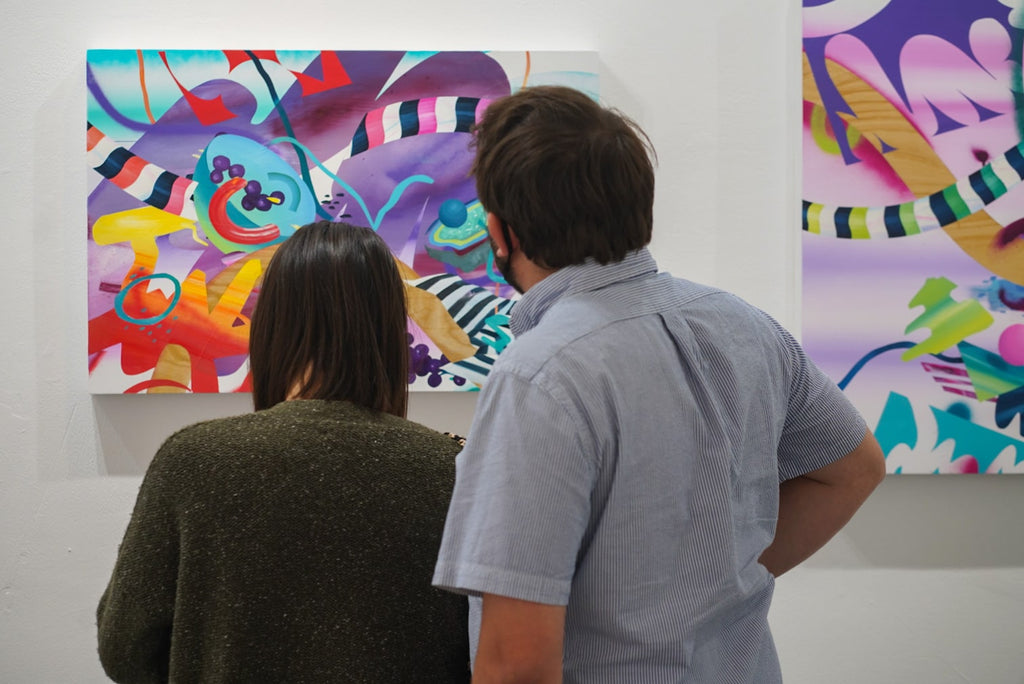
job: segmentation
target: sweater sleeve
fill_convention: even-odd
[[[100,660],[108,676],[116,683],[135,683],[166,682],[168,678],[171,631],[174,609],[179,550],[178,526],[176,522],[167,464],[173,460],[169,441],[161,447],[142,482],[133,513],[120,548],[110,582],[100,600],[97,613],[98,643]]]

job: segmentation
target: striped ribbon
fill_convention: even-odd
[[[487,99],[452,96],[445,96],[397,102],[367,113],[359,124],[348,149],[331,160],[339,162],[377,146],[403,138],[432,133],[468,132],[491,101]]]
[[[975,213],[1005,194],[1010,189],[1024,180],[1024,141],[967,177],[933,194],[904,203],[882,207],[833,207],[804,200],[802,212],[802,229],[807,232],[843,239],[870,239],[903,237],[946,226]]]
[[[198,184],[194,181],[166,170],[136,155],[123,146],[119,146],[89,122],[87,129],[87,157],[90,167],[132,196],[154,207],[190,220],[197,220],[196,211],[191,197]]]

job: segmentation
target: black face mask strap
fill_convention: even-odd
[[[502,235],[506,243],[508,254],[506,258],[510,258],[513,250],[510,234],[510,230],[508,224],[504,220],[500,220]]]

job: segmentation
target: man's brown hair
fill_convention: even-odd
[[[404,417],[406,412],[408,387],[407,373],[409,352],[406,340],[406,302],[403,284],[388,245],[372,230],[347,224],[321,221],[302,227],[280,246],[267,268],[252,319],[250,335],[250,362],[255,410],[267,409],[289,397],[289,393],[297,386],[299,399],[349,400],[364,407]]]
[[[482,206],[515,232],[525,255],[540,266],[554,268],[581,263],[589,257],[602,264],[620,260],[630,251],[648,245],[652,234],[654,188],[653,149],[648,138],[632,120],[615,110],[603,108],[582,92],[566,87],[540,86],[528,88],[491,103],[474,131],[476,154],[472,170]]]

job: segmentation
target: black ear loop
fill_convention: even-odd
[[[507,254],[506,258],[510,258],[512,254],[513,248],[511,241],[509,225],[503,220],[499,218],[503,238],[506,242],[508,254]]]

